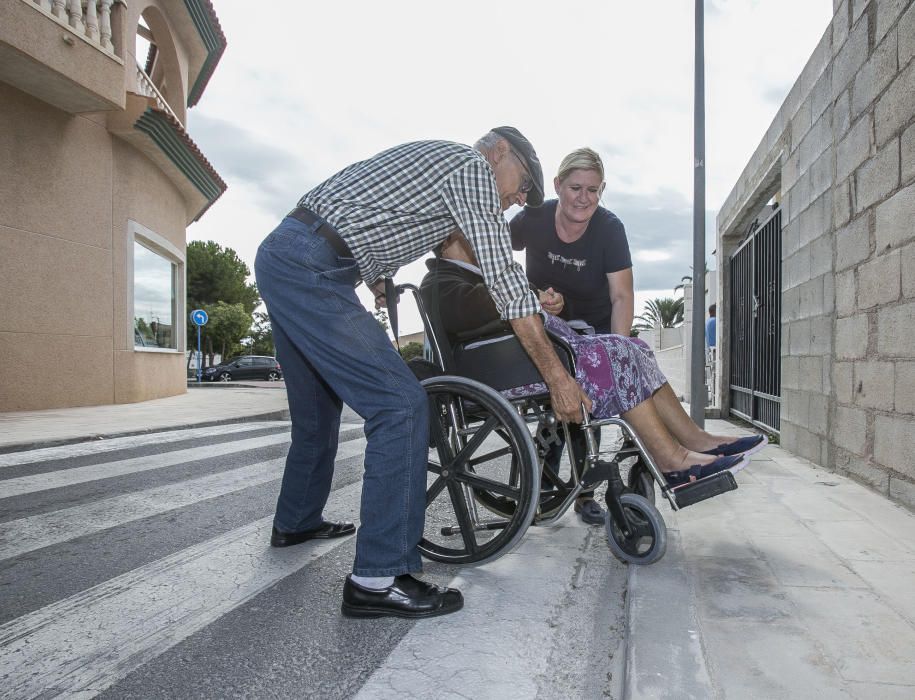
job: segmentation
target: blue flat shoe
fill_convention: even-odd
[[[765,434],[758,434],[740,438],[730,443],[722,444],[713,449],[702,452],[704,454],[723,456],[728,456],[741,455],[748,456],[754,454],[764,448],[769,443]]]
[[[749,463],[744,454],[721,457],[706,465],[693,465],[687,469],[664,473],[668,485],[674,488],[685,485],[693,481],[707,477],[722,471],[729,470],[734,474]]]

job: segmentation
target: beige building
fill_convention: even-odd
[[[0,316],[0,411],[133,402],[186,392],[185,355],[185,254],[187,225],[199,218],[227,187],[185,131],[187,109],[197,103],[225,47],[225,39],[210,0],[3,0],[0,4],[0,264],[0,295],[5,301]]]

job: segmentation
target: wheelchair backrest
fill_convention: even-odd
[[[438,309],[438,301],[434,296],[434,289],[419,289],[413,285],[405,284],[398,287],[413,293],[436,364],[446,373],[470,378],[481,382],[497,390],[504,390],[544,381],[514,333],[494,326],[487,335],[452,345],[443,327]],[[575,371],[574,354],[570,346],[563,339],[550,336],[560,359],[573,376]]]

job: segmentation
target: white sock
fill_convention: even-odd
[[[386,588],[394,584],[394,576],[382,577],[359,576],[351,573],[350,579],[355,583],[361,587],[372,590],[378,590]]]

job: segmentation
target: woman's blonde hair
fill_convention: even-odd
[[[598,153],[592,149],[587,147],[582,147],[571,152],[561,161],[557,175],[558,179],[564,181],[573,170],[590,170],[598,172],[602,181],[605,179],[604,174],[604,167],[601,159]]]

